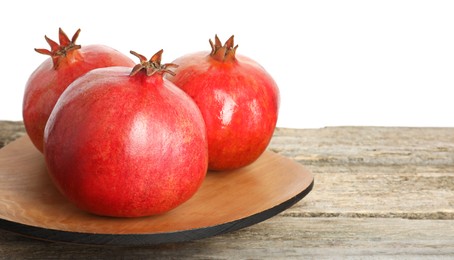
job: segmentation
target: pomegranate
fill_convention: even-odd
[[[236,55],[238,45],[234,47],[233,35],[222,45],[216,34],[215,43],[210,40],[211,52],[197,52],[180,57],[172,62],[179,66],[175,71],[175,75],[166,75],[168,79],[187,93],[194,99],[201,111],[205,121],[207,130],[209,155],[209,170],[231,170],[245,166],[256,160],[264,151],[268,145],[274,131],[278,117],[279,99],[279,90],[275,82],[262,66],[248,57]]]
[[[37,67],[37,68],[30,76],[26,84],[23,102],[23,119],[26,130],[32,142],[38,150],[43,151],[43,134],[45,125],[52,110],[59,97],[69,84],[82,75],[91,70],[97,68],[115,66],[125,66],[132,67],[135,63],[129,57],[110,47],[102,45],[91,45],[83,46],[75,44],[81,29],[79,29],[70,40],[60,27],[59,32],[59,44],[45,36],[46,41],[50,44],[50,50],[42,49],[34,49],[39,53],[51,56]]]
[[[190,198],[198,189],[206,176],[208,159],[206,131],[202,115],[194,101],[185,93],[163,77],[165,73],[174,74],[171,70],[173,64],[161,64],[162,49],[148,61],[142,55],[131,52],[140,58],[140,62],[133,69],[126,67],[115,67],[94,69],[73,82],[61,96],[51,114],[45,129],[44,138],[44,155],[49,174],[61,193],[77,206],[82,209],[97,215],[120,217],[137,217],[164,213],[176,207]]]

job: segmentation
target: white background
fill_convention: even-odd
[[[48,48],[44,34],[57,41],[59,26],[70,36],[79,28],[83,29],[77,42],[82,45],[95,44],[106,44],[129,55],[131,49],[148,56],[164,48],[163,62],[170,62],[183,54],[210,49],[208,40],[216,34],[224,41],[235,34],[235,43],[239,44],[238,53],[256,60],[273,76],[281,90],[281,103],[278,126],[297,128],[315,128],[327,126],[350,125],[413,126],[454,126],[454,101],[452,91],[454,87],[454,1],[341,1],[253,1],[249,0],[209,1],[50,1],[1,1],[0,6],[0,120],[21,120],[23,91],[27,79],[34,69],[47,57],[35,52],[34,48]]]

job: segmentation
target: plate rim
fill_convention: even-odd
[[[238,230],[264,221],[280,213],[289,208],[305,197],[313,189],[314,183],[313,178],[310,185],[302,191],[293,197],[271,208],[243,218],[217,225],[171,232],[118,234],[78,232],[44,228],[3,219],[0,219],[0,228],[7,231],[35,239],[47,241],[69,243],[74,244],[97,245],[124,246],[135,246],[156,245],[168,243],[175,243],[192,241],[210,237]]]

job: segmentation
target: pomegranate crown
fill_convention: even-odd
[[[171,63],[161,64],[161,61],[163,50],[162,48],[161,50],[154,54],[149,60],[144,56],[136,52],[131,50],[130,53],[139,58],[140,62],[139,64],[135,65],[130,74],[130,76],[132,76],[136,74],[140,71],[145,71],[146,75],[149,76],[153,75],[157,73],[161,74],[165,73],[169,73],[170,75],[175,76],[174,72],[169,69],[178,67],[178,65]]]
[[[235,60],[235,56],[236,50],[238,47],[238,45],[234,46],[234,35],[233,35],[226,41],[224,45],[223,46],[221,42],[217,35],[215,35],[215,40],[214,44],[210,38],[209,42],[212,50],[211,51],[210,56],[215,59],[219,61],[231,61]]]
[[[45,49],[41,49],[35,48],[35,51],[42,54],[51,56],[53,63],[54,69],[57,69],[62,58],[66,56],[69,52],[73,50],[80,49],[82,45],[76,45],[76,41],[80,33],[81,29],[78,29],[73,36],[71,40],[69,38],[61,28],[59,28],[59,43],[57,43],[46,36],[45,35],[45,39],[50,46],[50,50]]]

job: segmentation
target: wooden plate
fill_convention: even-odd
[[[38,239],[75,243],[105,245],[145,245],[186,241],[208,237],[243,228],[265,220],[281,212],[296,203],[309,193],[313,186],[313,177],[310,172],[298,163],[269,151],[267,151],[253,164],[238,170],[226,172],[209,172],[202,186],[191,199],[170,212],[156,216],[137,218],[114,218],[97,216],[81,211],[66,200],[53,185],[47,173],[43,157],[32,145],[29,138],[25,136],[0,149],[0,228]]]

